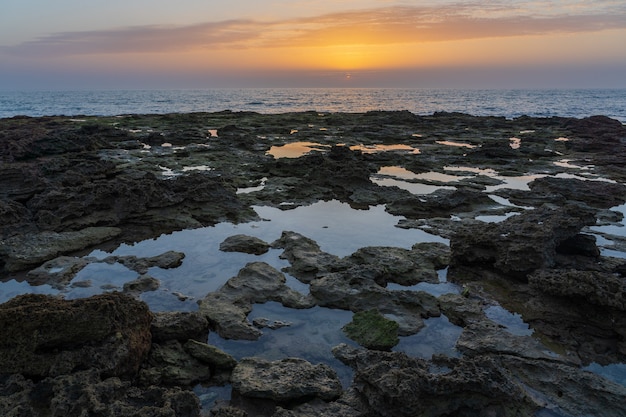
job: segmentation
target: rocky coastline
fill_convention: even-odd
[[[4,282],[51,286],[55,295],[25,294],[0,299],[0,412],[2,416],[292,416],[623,416],[626,412],[626,375],[620,381],[589,371],[589,365],[607,366],[626,363],[626,237],[622,208],[626,201],[626,126],[602,115],[585,118],[480,117],[444,112],[422,117],[408,112],[262,114],[229,112],[155,115],[20,117],[0,119],[0,298]],[[105,252],[176,231],[261,220],[254,207],[267,206],[286,211],[333,199],[359,210],[384,204],[386,212],[403,217],[397,228],[425,230],[450,242],[417,242],[410,248],[364,245],[347,257],[329,253],[310,237],[286,228],[274,242],[235,233],[220,244],[220,251],[261,255],[275,249],[288,265],[281,270],[263,261],[248,262],[218,290],[205,293],[194,311],[151,311],[140,295],[160,288],[152,268],[174,270],[187,261],[186,254],[169,248],[156,256],[88,256],[95,249]],[[211,332],[227,340],[253,341],[290,322],[249,319],[253,305],[271,302],[304,311],[320,306],[354,313],[344,330],[354,343],[334,345],[331,355],[354,371],[347,387],[330,365],[293,357],[271,360],[253,356],[240,359],[208,342]],[[438,354],[422,359],[393,349],[400,338],[418,334],[433,317],[444,317],[462,330],[455,345],[458,356]],[[98,284],[72,281],[83,268],[99,264],[120,264],[137,277],[89,298],[64,299],[62,292],[70,286]],[[485,313],[493,305],[519,314],[532,332],[517,335]],[[205,406],[197,387],[231,386],[230,398]],[[458,291],[439,294],[413,289],[418,284],[438,285],[442,269]],[[287,273],[309,289],[306,294],[287,286]],[[288,157],[280,153],[293,144],[300,148]],[[411,192],[417,186],[429,187],[429,192]]]

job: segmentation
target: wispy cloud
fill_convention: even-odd
[[[575,32],[586,32],[626,28],[626,7],[622,1],[564,1],[559,9],[548,7],[555,2],[510,2],[492,1],[476,3],[463,2],[439,7],[401,6],[328,14],[311,17],[275,21],[231,20],[183,26],[142,26],[107,30],[58,33],[13,46],[0,47],[0,52],[22,56],[62,56],[92,54],[146,53],[164,53],[197,49],[295,47],[320,46],[343,44],[382,44],[423,42]]]

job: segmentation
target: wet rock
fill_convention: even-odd
[[[184,348],[189,354],[203,363],[208,364],[213,369],[224,369],[228,370],[232,369],[236,366],[237,362],[235,358],[229,354],[226,353],[214,346],[191,339],[184,344]]]
[[[355,374],[353,386],[371,413],[381,416],[409,416],[424,415],[433,416],[460,415],[498,415],[502,416],[531,415],[539,408],[515,382],[508,379],[507,375],[492,358],[485,357],[470,359],[452,360],[439,370],[428,361],[409,357],[403,353],[360,350],[341,345],[333,349],[335,356],[355,370]]]
[[[626,310],[626,278],[613,273],[567,269],[541,269],[529,275],[529,284],[535,289],[552,295],[583,300],[597,305],[611,307],[622,311]]]
[[[0,328],[3,336],[0,341],[0,374],[19,373],[40,378],[65,374],[80,369],[92,368],[100,370],[106,375],[133,376],[150,348],[151,339],[150,326],[152,315],[145,304],[119,293],[112,293],[87,298],[66,301],[43,295],[22,295],[0,305]]]
[[[489,223],[481,225],[465,225],[451,238],[451,269],[457,268],[475,267],[493,269],[503,274],[522,278],[536,269],[555,266],[556,262],[556,255],[560,245],[566,241],[571,245],[571,238],[579,233],[584,226],[595,224],[594,211],[577,205],[569,205],[561,208],[542,207],[538,209],[525,212],[518,216],[513,216],[500,223]]]
[[[270,249],[270,245],[262,240],[256,237],[239,234],[238,235],[234,235],[227,238],[220,244],[220,250],[227,252],[240,252],[258,255],[265,253]]]
[[[176,268],[183,264],[181,263],[185,257],[185,253],[174,251],[167,251],[162,254],[150,257],[123,256],[116,256],[105,258],[102,262],[117,262],[140,274],[147,274],[150,267],[156,267],[166,269]]]
[[[4,416],[22,415],[59,417],[95,415],[105,417],[133,416],[140,417],[168,416],[175,417],[200,417],[200,406],[197,396],[191,391],[178,388],[167,388],[156,386],[138,387],[116,377],[102,378],[96,370],[91,369],[57,377],[49,377],[39,381],[29,380],[18,374],[0,378],[0,414]]]
[[[248,321],[247,316],[252,309],[252,304],[270,301],[277,301],[290,308],[308,308],[313,306],[312,300],[287,286],[285,276],[279,271],[264,262],[255,262],[248,264],[240,270],[237,276],[230,279],[217,291],[209,294],[201,301],[199,310],[209,321],[221,337],[229,339],[239,339],[256,340],[262,333]]]
[[[376,283],[376,278],[383,273],[382,269],[353,267],[340,272],[326,274],[311,282],[310,292],[320,306],[343,309],[356,312],[377,309],[387,317],[398,323],[400,336],[414,334],[424,327],[423,318],[439,316],[440,312],[437,301],[435,297],[422,291],[390,291]]]
[[[47,284],[57,289],[61,289],[66,287],[70,283],[77,273],[90,263],[87,259],[81,258],[65,256],[61,256],[48,261],[37,268],[32,270],[27,273],[27,279],[31,285],[40,285]]]
[[[128,294],[136,296],[139,296],[141,293],[149,291],[155,291],[159,288],[160,284],[159,280],[153,277],[146,275],[142,275],[136,279],[125,283],[123,286],[123,291]]]
[[[209,331],[209,324],[206,318],[202,315],[196,312],[155,312],[151,327],[152,339],[156,342],[161,342],[169,340],[177,340],[184,342],[191,339],[203,342],[208,339]]]
[[[370,349],[387,351],[399,343],[398,332],[398,325],[395,321],[387,319],[376,310],[369,310],[355,313],[351,322],[343,327],[344,333],[353,340],[357,341],[360,345]]]
[[[531,191],[537,194],[549,196],[556,202],[560,203],[578,201],[586,203],[590,206],[599,208],[606,209],[622,204],[626,201],[626,185],[622,184],[603,181],[597,181],[581,180],[573,178],[560,178],[544,177],[536,179],[529,184]]]
[[[390,213],[396,215],[401,215],[411,219],[415,219],[435,217],[440,217],[451,214],[455,212],[462,212],[471,211],[481,206],[493,205],[493,201],[484,193],[468,187],[451,190],[438,190],[431,194],[417,196],[413,196],[393,201],[387,204],[386,210]]]
[[[139,377],[142,384],[151,385],[173,385],[190,387],[200,382],[207,381],[211,378],[211,372],[209,364],[202,362],[188,352],[178,340],[171,340],[163,343],[153,344],[148,357],[146,365],[140,371]]]
[[[337,256],[321,251],[319,245],[314,241],[298,233],[289,231],[283,231],[280,239],[272,243],[272,247],[285,249],[280,257],[289,261],[291,266],[286,270],[303,282],[308,283],[317,275],[331,270],[333,266],[339,259]]]
[[[365,247],[358,250],[350,256],[346,262],[383,269],[383,274],[377,281],[380,285],[385,285],[389,282],[393,282],[398,284],[407,286],[416,284],[420,282],[429,282],[433,283],[438,281],[438,276],[436,270],[436,266],[425,256],[418,250],[407,250],[402,248],[386,247]]]
[[[4,263],[4,269],[9,272],[22,270],[39,265],[60,255],[74,252],[98,244],[105,242],[121,234],[121,229],[114,227],[89,227],[79,231],[58,233],[52,232],[43,232],[27,236],[17,236],[0,241],[0,257]]]
[[[243,397],[248,398],[273,400],[277,403],[293,403],[304,402],[316,398],[328,401],[336,399],[342,394],[341,384],[334,370],[328,366],[323,364],[314,365],[302,359],[290,358],[272,362],[256,358],[244,358],[236,366],[231,376],[233,390]]]

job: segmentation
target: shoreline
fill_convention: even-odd
[[[142,390],[159,386],[162,398],[189,391],[198,383],[234,386],[230,404],[219,404],[225,414],[306,416],[314,409],[341,415],[416,415],[439,409],[445,414],[469,407],[476,411],[502,413],[547,411],[566,416],[602,411],[611,416],[625,412],[617,398],[626,394],[626,387],[580,369],[591,364],[626,363],[626,323],[621,318],[625,309],[626,237],[618,232],[624,216],[618,209],[626,203],[626,126],[602,115],[582,119],[478,116],[442,112],[422,116],[406,111],[374,111],[363,113],[296,112],[276,114],[244,112],[193,113],[99,117],[0,118],[0,209],[4,217],[0,246],[0,284],[19,277],[36,285],[52,285],[61,296],[81,269],[98,262],[124,266],[138,276],[114,289],[138,299],[160,283],[146,272],[155,267],[173,271],[194,259],[170,248],[153,257],[112,256],[96,261],[84,256],[95,247],[128,245],[183,230],[195,230],[227,222],[237,224],[262,220],[252,206],[263,206],[286,212],[321,201],[340,201],[355,211],[383,205],[387,214],[404,217],[398,228],[421,230],[449,240],[450,244],[420,243],[409,249],[366,245],[346,257],[323,251],[315,240],[287,228],[276,241],[242,242],[233,252],[268,246],[290,264],[282,271],[266,263],[244,264],[220,289],[202,294],[197,312],[153,313],[152,323],[167,316],[184,316],[179,336],[157,336],[175,324],[136,328],[142,349],[127,349],[137,367],[96,366],[80,379],[100,393],[113,376]],[[225,338],[251,340],[269,330],[257,327],[246,318],[253,304],[271,301],[293,308],[329,307],[358,313],[377,309],[399,326],[400,336],[418,333],[427,317],[444,317],[463,330],[455,345],[461,357],[434,356],[429,360],[380,349],[339,345],[331,353],[355,372],[352,386],[328,392],[321,388],[334,384],[333,370],[299,361],[229,360],[219,367],[196,350],[206,351],[209,330]],[[491,321],[484,311],[493,305],[521,315],[534,335],[515,335]],[[5,372],[0,365],[0,392],[14,386],[18,374],[37,375],[33,381],[80,377],[73,371],[30,370]],[[412,289],[391,291],[390,284],[408,288],[420,282],[437,284],[438,269],[461,291],[437,296]],[[309,374],[314,382],[303,396],[283,397],[281,391]],[[385,384],[395,368],[418,389],[419,395]],[[282,375],[267,395],[248,388],[264,382],[262,368]],[[62,352],[66,345],[90,346],[120,330],[114,325],[83,342],[67,341],[56,347]],[[311,290],[306,297],[285,286],[286,272]],[[448,389],[442,397],[419,382],[421,378]],[[28,406],[22,396],[11,394],[7,407]],[[280,157],[286,143],[301,145],[292,157]],[[561,391],[546,386],[550,374],[567,388]],[[190,372],[186,360],[203,371],[184,378],[172,377]],[[190,407],[200,409],[192,395],[185,397]],[[165,352],[179,358],[174,366]],[[23,395],[29,392],[26,383],[20,382]],[[449,371],[431,373],[429,366]],[[40,347],[31,352],[40,361]],[[503,388],[494,394],[494,382]],[[480,220],[496,215],[497,221]]]

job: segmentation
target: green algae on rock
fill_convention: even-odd
[[[354,314],[352,321],[343,327],[343,330],[347,336],[361,345],[369,349],[388,351],[393,347],[399,343],[398,333],[399,325],[394,321],[386,318],[377,310],[373,309],[366,311],[362,311]]]

